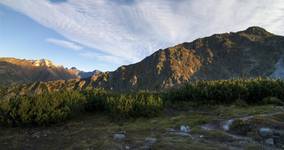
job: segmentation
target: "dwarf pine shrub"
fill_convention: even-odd
[[[163,106],[163,102],[161,98],[157,95],[145,93],[140,93],[136,94],[122,94],[110,96],[108,96],[105,105],[106,110],[113,116],[128,117],[148,117],[157,115],[162,110]]]
[[[246,103],[251,104],[256,104],[260,102],[263,98],[268,97],[276,97],[284,101],[284,81],[279,79],[279,80],[256,78],[258,79],[242,80],[244,79],[232,80],[227,80],[205,81],[198,81],[187,84],[183,88],[173,90],[166,94],[166,98],[171,101],[185,101],[192,102],[200,104],[233,104],[236,100],[243,99]]]
[[[29,124],[44,125],[58,122],[63,121],[67,118],[74,113],[78,112],[83,110],[83,107],[86,102],[85,98],[79,92],[71,91],[64,91],[60,92],[57,92],[45,94],[29,96],[18,96],[12,97],[8,99],[2,100],[0,102],[0,120],[1,124],[12,125],[25,125]]]

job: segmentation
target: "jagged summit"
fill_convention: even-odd
[[[250,26],[252,27],[248,27],[245,31],[245,32],[253,34],[262,33],[270,33],[263,28],[258,26]]]
[[[31,61],[34,66],[39,66],[54,67],[59,67],[59,65],[55,65],[52,61],[45,59],[41,59],[39,60],[33,60]]]
[[[45,59],[34,60],[20,59],[15,58],[11,57],[3,57],[5,58],[0,58],[0,61],[5,62],[11,63],[17,65],[27,65],[37,67],[62,67],[59,65],[54,64],[51,60]]]
[[[272,36],[273,34],[264,29],[264,28],[256,26],[253,26],[248,28],[244,31],[240,31],[245,33],[248,34],[258,36]]]

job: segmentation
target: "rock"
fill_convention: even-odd
[[[180,128],[180,132],[189,133],[190,131],[190,129],[188,125],[181,125]]]
[[[234,119],[230,119],[230,120],[225,121],[223,125],[224,126],[222,126],[225,131],[229,131],[230,129],[230,127],[235,120]]]
[[[274,139],[272,138],[267,139],[265,140],[265,144],[270,145],[274,145]]]
[[[168,128],[167,131],[170,132],[176,132],[176,130],[172,128]]]
[[[157,139],[156,138],[148,137],[146,138],[145,139],[145,143],[149,144],[147,145],[152,145],[156,143]]]
[[[130,150],[130,146],[126,145],[125,148],[126,150]]]
[[[113,139],[119,141],[121,141],[125,139],[126,137],[125,133],[121,132],[122,133],[117,133],[113,134]]]
[[[259,131],[260,136],[264,137],[268,137],[273,135],[273,133],[272,129],[268,128],[260,128]]]
[[[155,138],[150,137],[146,137],[145,139],[145,143],[143,147],[141,148],[144,149],[149,149],[150,150],[153,144],[154,145],[156,143],[157,139]]]

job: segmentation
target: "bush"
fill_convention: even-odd
[[[268,104],[276,105],[283,106],[284,104],[284,102],[279,99],[275,97],[267,97],[263,99],[262,98],[261,104],[267,105]]]
[[[248,104],[255,104],[260,102],[263,98],[268,97],[276,97],[283,100],[284,98],[284,80],[277,80],[257,78],[258,79],[244,80],[241,79],[237,80],[227,80],[205,81],[198,81],[190,83],[186,85],[180,89],[173,90],[166,94],[167,100],[172,101],[186,101],[195,103],[201,105],[208,104],[212,105],[223,104],[233,104],[237,100],[241,99]]]
[[[104,111],[106,110],[105,105],[106,97],[110,94],[105,91],[106,90],[100,89],[95,89],[93,90],[86,90],[82,92],[83,94],[86,98],[87,102],[85,106],[86,111],[92,111],[90,112],[97,111]]]
[[[0,101],[0,123],[8,125],[23,125],[32,124],[41,125],[45,125],[58,122],[63,121],[71,115],[83,110],[83,107],[86,102],[85,98],[78,92],[71,91],[67,92],[66,90],[62,92],[57,92],[45,94],[30,96],[17,96],[4,100]]]
[[[124,94],[109,96],[107,98],[105,106],[108,113],[109,112],[112,116],[129,117],[146,117],[155,116],[162,110],[163,106],[163,102],[159,96],[157,95],[142,93],[138,93],[137,95],[133,94]]]
[[[60,122],[65,120],[73,114],[84,111],[92,111],[105,112],[110,114],[114,117],[147,117],[156,116],[163,108],[163,102],[158,94],[146,93],[139,93],[121,94],[109,93],[101,89],[96,89],[94,90],[86,90],[81,92],[77,91],[64,91],[28,96],[15,96],[4,100],[0,100],[0,123],[3,124],[15,126],[18,125],[48,125],[48,124]]]
[[[237,99],[234,104],[236,106],[243,107],[247,107],[248,106],[247,102],[241,99]]]

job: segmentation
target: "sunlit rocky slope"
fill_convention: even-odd
[[[126,66],[122,66],[113,72],[108,72],[94,76],[93,75],[94,87],[103,87],[107,89],[118,90],[157,90],[169,88],[183,84],[191,80],[216,80],[221,79],[244,78],[259,77],[257,76],[267,77],[271,76],[276,77],[283,77],[284,65],[283,67],[284,37],[275,35],[259,27],[251,27],[246,30],[234,33],[215,34],[209,37],[201,38],[189,43],[187,42],[165,49],[158,51],[138,63]]]
[[[0,83],[1,85],[5,85],[15,83],[30,83],[40,81],[66,80],[70,79],[81,78],[86,78],[90,77],[96,73],[99,71],[89,72],[84,72],[79,70],[75,68],[68,69],[63,67],[63,66],[56,65],[49,60],[42,59],[40,60],[28,60],[24,59],[8,58],[0,58]]]

